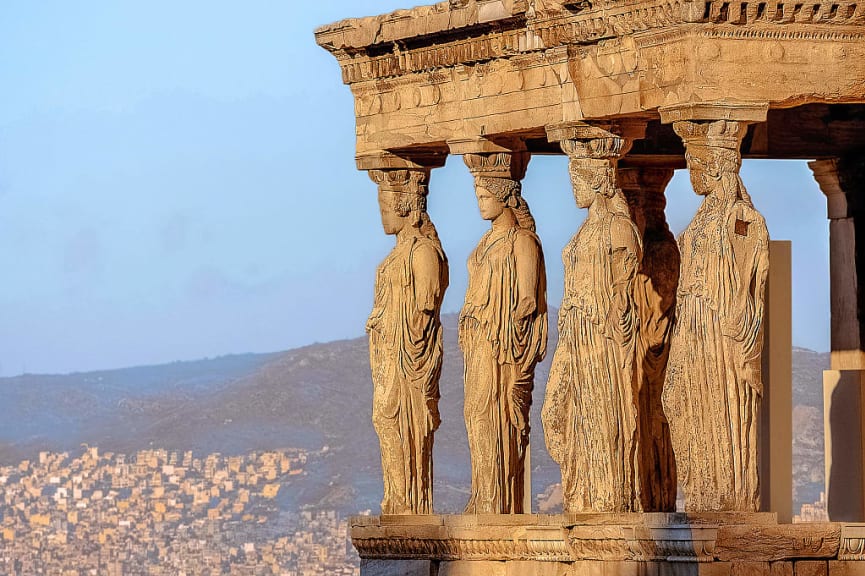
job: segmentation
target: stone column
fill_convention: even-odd
[[[531,509],[531,482],[528,468],[530,415],[535,366],[545,356],[547,336],[546,278],[542,249],[536,233],[534,220],[521,193],[521,183],[530,157],[521,141],[496,142],[480,138],[467,141],[448,142],[452,153],[461,154],[473,175],[481,217],[491,222],[491,229],[483,236],[468,262],[469,282],[464,306],[460,315],[460,344],[465,357],[465,414],[472,465],[472,488],[466,514],[500,513],[511,514],[529,513]]]
[[[634,296],[640,323],[637,339],[635,365],[634,370],[639,413],[637,450],[638,472],[637,509],[646,512],[675,511],[677,491],[675,464],[668,422],[663,412],[661,400],[674,317],[680,258],[676,240],[667,223],[664,211],[666,204],[665,190],[673,175],[673,168],[645,166],[619,166],[618,181],[627,199],[633,220],[640,231],[643,243],[643,255],[634,286]]]
[[[373,309],[367,323],[373,386],[373,423],[380,441],[384,489],[381,514],[433,514],[433,439],[440,422],[438,408],[442,353],[441,305],[448,282],[448,263],[434,226],[426,211],[427,185],[432,167],[443,165],[444,156],[422,159],[407,159],[383,152],[358,158],[358,167],[367,170],[379,189],[379,206],[384,232],[396,238],[395,246],[378,268],[375,284]]]
[[[755,208],[739,176],[741,161],[740,147],[749,123],[766,120],[768,105],[697,104],[661,109],[662,122],[672,122],[675,132],[684,140],[687,162],[695,192],[706,199],[679,240],[681,258],[676,321],[673,332],[662,401],[670,427],[676,460],[678,481],[684,493],[686,511],[729,511],[756,512],[760,510],[760,490],[758,477],[760,416],[763,387],[761,372],[766,283],[769,264],[769,237],[765,221]]]
[[[826,492],[829,517],[834,521],[865,521],[865,402],[865,324],[862,319],[865,308],[865,290],[859,279],[865,277],[865,258],[862,253],[865,242],[863,194],[865,190],[865,164],[860,159],[846,158],[815,161],[809,164],[827,200],[830,231],[831,369],[824,373],[824,416]]]

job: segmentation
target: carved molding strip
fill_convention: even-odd
[[[568,516],[527,515],[359,517],[352,519],[351,538],[361,557],[367,559],[490,560],[530,560],[546,562],[570,562],[577,561],[698,563],[721,562],[770,562],[803,559],[822,560],[865,561],[865,524],[847,525],[836,523],[775,524],[771,515],[763,514],[705,514],[689,517],[679,514],[604,514]]]
[[[719,527],[705,526],[700,527],[688,525],[663,527],[630,526],[614,527],[576,526],[568,529],[568,546],[574,560],[633,561],[655,561],[701,563],[714,561],[715,544]]]
[[[400,531],[404,534],[394,535],[392,530],[380,529],[381,536],[360,536],[357,529],[352,529],[352,542],[361,557],[365,559],[426,559],[449,560],[527,560],[561,562],[571,559],[561,528],[553,526],[544,528],[522,529],[514,528],[509,535],[487,536],[490,531],[480,528],[460,535],[444,530],[440,534],[423,536],[408,528]],[[374,531],[366,529],[367,534]]]
[[[352,541],[362,559],[425,559],[448,560],[492,560],[496,561],[517,560],[528,560],[558,562],[565,562],[571,559],[564,541],[540,540],[536,541],[488,540],[433,540],[382,538],[352,539]]]

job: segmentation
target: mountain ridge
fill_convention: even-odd
[[[381,495],[378,441],[371,423],[372,388],[366,339],[362,337],[312,345],[276,353],[231,355],[206,360],[59,376],[29,375],[0,379],[0,463],[9,464],[35,455],[39,450],[74,451],[84,442],[108,451],[127,453],[153,447],[211,453],[235,454],[282,448],[303,448],[316,453],[306,476],[295,479],[290,506],[330,507],[348,513],[377,508]],[[470,469],[467,438],[463,418],[462,357],[457,344],[457,314],[443,315],[445,357],[440,385],[442,424],[435,437],[435,508],[442,512],[459,512],[465,503]],[[822,486],[822,370],[828,367],[828,355],[798,348],[794,352],[794,466],[797,503],[816,501]],[[533,493],[537,495],[559,480],[559,469],[546,452],[540,420],[540,406],[557,337],[555,311],[551,310],[549,353],[537,369],[531,420]]]

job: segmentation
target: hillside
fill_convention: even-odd
[[[103,450],[130,452],[150,447],[229,454],[297,446],[316,451],[305,476],[297,477],[284,497],[284,505],[334,508],[346,512],[377,508],[381,495],[378,443],[371,421],[372,388],[365,338],[314,345],[277,354],[233,356],[161,366],[61,376],[28,376],[0,379],[0,463],[13,463],[40,450],[75,450],[83,443],[99,445]],[[469,484],[469,457],[462,411],[462,358],[457,345],[456,316],[445,316],[445,363],[441,383],[443,422],[435,441],[435,499],[438,512],[458,512],[464,505]],[[797,348],[794,352],[794,461],[797,503],[814,501],[822,488],[822,371],[828,364],[828,356]],[[552,353],[538,368],[534,395],[532,453],[533,491],[536,495],[560,479],[558,468],[546,453],[539,416]],[[558,337],[551,321],[550,350],[554,348]]]

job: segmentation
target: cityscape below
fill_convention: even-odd
[[[42,452],[37,460],[0,468],[2,551],[0,555],[0,573],[14,575],[140,575],[228,574],[247,575],[272,574],[284,576],[319,575],[349,576],[358,574],[359,561],[347,538],[347,521],[333,510],[289,511],[280,508],[278,495],[291,477],[304,474],[308,455],[303,449],[225,457],[215,453],[196,458],[191,451],[145,450],[131,456],[99,452],[98,447],[90,447],[80,456]]]
[[[361,563],[346,534],[350,515],[378,513],[382,490],[376,438],[371,419],[371,389],[365,337],[270,354],[225,357],[188,363],[61,376],[24,376],[0,379],[0,575],[116,575],[271,574],[280,576],[357,575]],[[798,521],[826,521],[823,467],[822,395],[817,384],[829,356],[799,348],[793,352],[794,420],[794,507]],[[444,319],[445,354],[451,359],[442,374],[442,425],[436,437],[435,513],[459,513],[465,505],[470,470],[462,413],[461,365],[456,347],[456,318],[448,314]],[[538,418],[543,386],[536,386],[533,413],[532,456],[533,512],[547,514],[560,513],[562,502],[559,471],[546,452]],[[547,361],[538,366],[538,382],[546,381]]]
[[[12,575],[46,574],[71,575],[180,575],[209,574],[301,576],[358,576],[360,562],[347,537],[348,520],[334,510],[285,510],[279,496],[291,488],[291,478],[307,474],[309,452],[299,449],[253,453],[243,456],[224,456],[217,453],[199,457],[190,451],[144,450],[130,456],[99,451],[98,447],[87,447],[81,455],[41,452],[38,459],[0,468],[2,551],[0,555],[0,573]],[[794,522],[827,522],[825,496],[821,491],[819,502],[803,504]],[[560,506],[561,491],[553,484],[538,499],[542,509]]]

